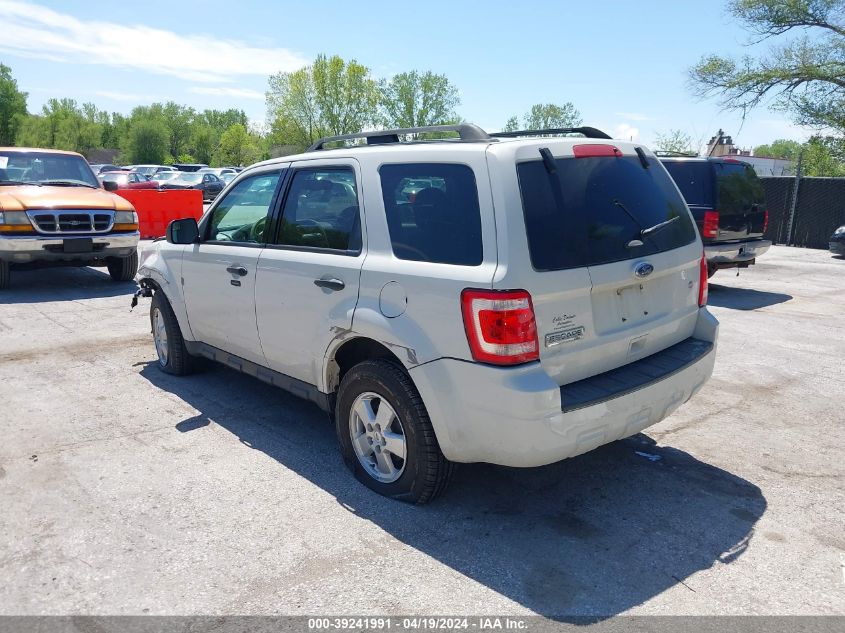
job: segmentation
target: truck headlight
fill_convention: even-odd
[[[0,232],[6,233],[17,232],[31,232],[33,227],[26,213],[19,211],[0,211]]]
[[[112,231],[137,231],[139,228],[137,212],[133,211],[116,211],[114,215],[114,223]]]
[[[117,211],[115,213],[114,220],[115,224],[138,224],[138,217],[136,211]]]

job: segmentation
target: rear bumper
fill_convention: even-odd
[[[719,244],[705,245],[705,253],[708,263],[715,264],[737,264],[751,261],[767,252],[773,243],[768,240],[749,240],[751,241],[723,244]]]
[[[511,368],[502,368],[451,359],[442,359],[410,369],[410,373],[424,400],[443,453],[450,460],[460,462],[485,462],[518,467],[533,467],[551,463],[589,451],[599,446],[634,434],[662,420],[697,392],[712,374],[715,358],[718,322],[706,309],[701,309],[693,338],[700,343],[698,354],[690,357],[690,362],[667,367],[666,373],[633,385],[608,397],[587,397],[578,402],[575,385],[559,386],[544,371],[540,363]],[[617,379],[607,373],[598,378]]]
[[[129,255],[138,247],[140,232],[131,233],[69,236],[58,237],[54,236],[0,236],[0,259],[15,263],[78,261],[95,261],[109,257],[124,257]],[[83,238],[89,237],[92,241],[93,250],[79,253],[66,253],[63,249],[64,239]]]

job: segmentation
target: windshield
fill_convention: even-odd
[[[171,180],[179,176],[178,172],[174,172],[162,171],[164,172],[159,172],[152,176],[152,180],[157,181],[166,181]]]
[[[202,182],[203,176],[202,174],[192,173],[184,173],[169,181],[175,184],[184,184],[193,185],[198,184]]]
[[[646,170],[637,157],[610,158],[591,157],[556,159],[556,174],[549,174],[541,160],[520,163],[517,168],[521,192],[531,259],[535,270],[544,271],[581,267],[625,260],[674,249],[695,241],[696,234],[688,208],[666,172],[655,162]],[[658,231],[657,225],[665,223]]]
[[[43,152],[0,151],[0,186],[6,185],[31,184],[40,185],[44,184],[57,185],[99,187],[99,184],[89,165],[82,157],[73,155]]]

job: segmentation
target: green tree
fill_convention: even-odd
[[[693,141],[691,136],[678,129],[674,129],[665,134],[657,133],[655,144],[656,149],[669,152],[686,153],[696,153],[693,147]]]
[[[146,163],[155,164],[161,164],[166,162],[169,154],[168,150],[170,141],[169,130],[162,120],[155,118],[148,118],[142,117],[132,123],[123,141],[122,156],[128,163],[142,164]]]
[[[535,104],[525,116],[523,120],[525,129],[534,130],[557,128],[576,127],[582,124],[582,118],[580,113],[571,102],[567,102],[560,105],[550,104]]]
[[[778,139],[769,144],[757,146],[753,151],[754,156],[791,160],[797,160],[802,148],[802,144],[797,141],[788,139]]]
[[[23,92],[18,89],[17,81],[12,77],[11,68],[0,63],[0,146],[9,146],[14,145],[22,120],[27,116],[27,93]]]
[[[703,57],[690,71],[691,87],[698,97],[718,97],[722,106],[745,113],[765,102],[790,114],[796,123],[816,127],[829,127],[845,133],[845,0],[729,0],[729,12],[753,34],[752,46],[770,39],[778,40],[765,52],[754,56],[748,55],[739,60],[714,54]]]
[[[513,132],[519,130],[519,122],[518,117],[514,115],[507,120],[503,129],[504,132]]]
[[[194,127],[191,140],[191,146],[193,149],[193,154],[198,162],[210,165],[217,146],[217,134],[212,126],[205,124],[199,124]]]
[[[281,72],[270,76],[267,95],[268,123],[277,142],[303,148],[323,136],[358,132],[377,122],[379,94],[377,83],[370,75],[369,69],[353,60],[347,62],[338,56],[328,57],[322,54],[317,57],[312,65],[294,72]]]
[[[193,108],[182,106],[174,102],[170,101],[162,105],[161,112],[163,120],[169,131],[169,152],[172,156],[177,157],[187,152],[195,117],[195,113]]]
[[[381,123],[387,128],[398,128],[421,127],[449,123],[459,119],[455,110],[461,102],[457,88],[451,84],[446,76],[428,71],[421,73],[415,70],[396,74],[391,79],[380,82],[380,97]]]
[[[245,166],[255,162],[259,158],[260,152],[258,144],[253,135],[242,124],[234,124],[221,135],[219,147],[214,159],[215,164],[222,166],[228,165],[237,166]]]
[[[819,137],[813,137],[803,146],[802,167],[802,174],[806,176],[833,177],[840,177],[845,176],[845,163],[835,155],[830,146],[826,144],[824,139]]]

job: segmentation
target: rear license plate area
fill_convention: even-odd
[[[73,239],[67,239],[63,240],[63,253],[84,253],[93,252],[93,238],[75,238]]]

